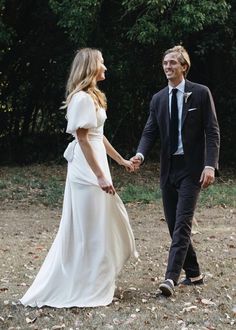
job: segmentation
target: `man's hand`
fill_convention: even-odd
[[[134,172],[135,171],[139,169],[142,162],[141,157],[137,156],[133,156],[130,160],[132,163],[134,168]]]
[[[124,160],[126,159],[123,160],[121,165],[125,167],[126,171],[130,172],[134,172],[135,168],[134,170],[134,166],[131,160]]]
[[[203,188],[207,188],[209,185],[214,183],[215,179],[215,173],[214,169],[208,168],[204,168],[203,172],[202,172],[200,180],[201,186]]]

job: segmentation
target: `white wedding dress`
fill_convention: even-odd
[[[106,111],[101,108],[96,111],[93,100],[87,93],[80,91],[74,95],[68,107],[67,114],[68,123],[66,132],[73,135],[76,139],[68,145],[64,155],[68,162],[68,170],[65,189],[62,216],[59,230],[44,262],[32,285],[20,301],[23,305],[35,307],[49,306],[58,308],[69,307],[91,307],[108,305],[112,302],[115,288],[115,281],[119,272],[130,256],[137,256],[133,234],[125,207],[117,194],[111,195],[104,192],[99,186],[96,177],[87,162],[76,138],[76,128],[89,128],[89,139],[97,159],[107,178],[111,180],[110,172],[103,140],[103,127],[106,117]]]

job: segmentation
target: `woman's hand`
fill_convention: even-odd
[[[134,169],[134,171],[140,170],[139,169],[142,162],[142,160],[140,156],[135,156],[137,155],[133,156],[130,160],[132,162]]]
[[[134,172],[134,167],[133,163],[129,160],[122,159],[122,161],[120,165],[124,166],[127,171],[130,172]]]
[[[115,190],[114,186],[112,184],[109,180],[107,180],[105,176],[99,176],[101,177],[97,177],[98,183],[102,190],[106,192],[107,193],[114,195],[116,191]]]

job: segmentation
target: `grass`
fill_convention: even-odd
[[[201,206],[210,207],[218,205],[223,207],[227,206],[232,207],[236,207],[236,185],[234,181],[232,180],[226,180],[228,181],[219,182],[211,186],[207,189],[201,191],[200,198],[200,204]]]
[[[147,203],[155,201],[161,198],[161,193],[159,187],[153,187],[152,185],[148,185],[144,187],[132,184],[128,184],[125,188],[121,190],[120,195],[124,203],[137,202]]]
[[[60,207],[62,203],[66,172],[66,166],[58,165],[33,165],[25,167],[4,167],[0,168],[0,202],[10,202],[14,203],[16,201],[29,204],[42,204],[51,207]],[[112,175],[114,179],[114,184],[120,196],[125,203],[137,202],[144,203],[154,202],[161,199],[161,193],[158,182],[152,178],[158,176],[154,174],[155,168],[150,169],[147,165],[147,169],[137,174],[127,174],[119,168],[112,168]],[[207,189],[202,190],[199,201],[199,206],[206,207],[222,206],[223,207],[236,207],[236,187],[235,180],[225,178],[218,181]]]
[[[4,201],[8,203],[16,201],[28,204],[41,204],[53,207],[61,205],[63,196],[65,175],[65,169],[61,166],[32,165],[34,166],[20,167],[4,167],[0,169],[0,201],[4,203]]]

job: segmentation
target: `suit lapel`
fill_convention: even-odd
[[[190,81],[186,80],[185,85],[185,93],[184,97],[183,101],[182,118],[182,128],[184,123],[184,122],[186,118],[188,111],[190,105],[191,95],[187,96],[189,97],[185,96],[186,95],[188,94],[186,93],[192,93],[192,89],[193,87]]]

